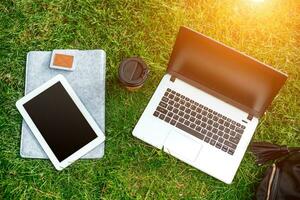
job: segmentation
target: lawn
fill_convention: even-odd
[[[258,141],[266,141],[300,147],[300,0],[266,0],[261,3],[245,0],[226,1],[222,0],[176,0],[150,0],[146,1],[132,0],[123,1],[117,0],[104,1],[98,0],[78,0],[74,1],[60,0],[1,0],[0,5],[0,199],[231,199],[252,199],[257,185],[260,181],[266,167],[257,166],[251,153],[247,152],[232,185],[227,185],[134,138],[131,134],[133,128],[163,75],[180,25],[188,26],[275,67],[289,75],[287,82],[276,99],[262,118],[253,140]],[[15,103],[24,93],[24,72],[27,52],[33,50],[50,50],[59,48],[82,49],[103,49],[107,52],[106,107],[106,146],[104,159],[98,160],[81,160],[58,173],[48,160],[22,159],[19,154],[21,117],[15,107]],[[133,56],[141,56],[150,67],[150,76],[143,88],[134,93],[128,92],[119,86],[117,79],[118,66],[122,59]]]

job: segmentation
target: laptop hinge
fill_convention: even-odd
[[[253,119],[253,115],[249,114],[248,115],[247,119],[250,121]]]
[[[173,76],[171,76],[170,81],[174,82],[176,78]]]

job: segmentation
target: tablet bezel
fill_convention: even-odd
[[[74,91],[66,80],[63,75],[59,74],[42,85],[29,93],[20,99],[16,102],[16,106],[20,113],[31,130],[45,152],[57,170],[61,170],[68,166],[81,157],[96,147],[96,146],[101,144],[105,140],[105,136],[95,121],[89,113]],[[62,161],[59,161],[45,140],[40,132],[27,112],[24,107],[25,102],[26,103],[58,82],[60,82],[84,117],[87,121],[97,136],[97,137],[72,154]]]

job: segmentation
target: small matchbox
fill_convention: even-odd
[[[53,50],[52,53],[50,65],[50,68],[65,70],[72,71],[76,68],[76,52],[79,50]]]

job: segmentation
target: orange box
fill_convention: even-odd
[[[74,56],[68,55],[59,54],[55,54],[54,57],[53,65],[58,66],[64,67],[67,68],[72,68],[73,64]]]

